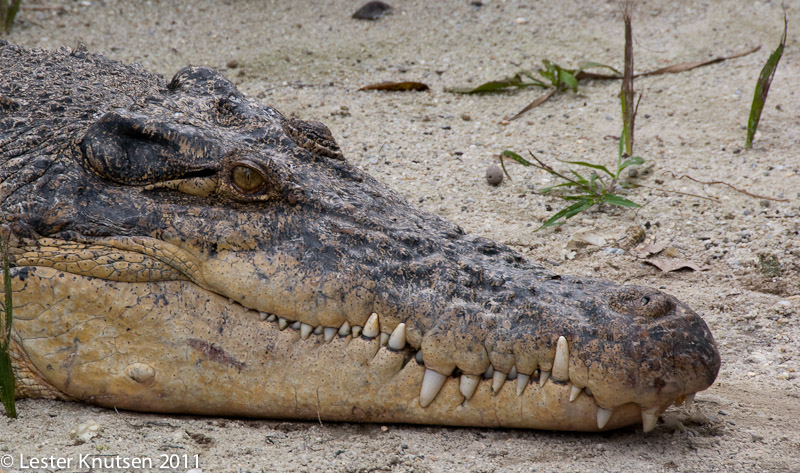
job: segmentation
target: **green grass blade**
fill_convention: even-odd
[[[558,160],[565,163],[583,166],[599,170],[604,172],[613,178],[614,174],[609,171],[605,166],[595,164],[581,161],[574,161]]]
[[[504,91],[510,88],[516,88],[521,89],[529,87],[547,87],[547,85],[541,81],[535,79],[530,82],[525,82],[522,77],[522,73],[518,73],[513,76],[499,80],[486,82],[474,88],[453,88],[447,89],[448,92],[462,94],[474,94],[500,92]]]
[[[7,248],[1,240],[0,245],[2,245],[3,261],[3,276],[5,297],[4,308],[5,316],[2,325],[2,340],[0,340],[0,399],[5,409],[7,416],[13,418],[17,417],[15,405],[15,380],[12,368],[9,352],[10,347],[11,329],[13,318],[13,303],[9,264]]]
[[[620,164],[619,165],[618,169],[618,173],[630,166],[636,165],[640,165],[644,163],[644,161],[641,157],[635,156],[627,159]]]
[[[509,150],[505,150],[500,154],[503,156],[509,157],[511,158],[520,164],[524,165],[525,166],[534,166],[534,164],[526,160],[515,152]]]
[[[574,75],[570,72],[566,70],[559,67],[558,72],[559,81],[559,85],[564,84],[573,91],[577,91],[578,86],[578,82]]]
[[[0,0],[0,21],[3,21],[0,25],[0,32],[7,32],[9,31],[20,8],[21,0],[12,0],[10,5],[8,5],[7,0]]]
[[[605,68],[610,70],[619,76],[622,77],[623,74],[619,71],[611,66],[600,63],[589,61],[579,64],[577,71],[575,71],[575,75],[587,69],[596,68]]]
[[[566,220],[594,205],[594,202],[590,200],[581,200],[561,210],[552,216],[540,227],[536,231],[556,225],[562,219]]]
[[[544,194],[548,193],[554,189],[564,187],[571,187],[580,186],[580,184],[572,182],[565,182],[560,184],[540,189],[538,192],[542,194]]]
[[[603,197],[601,202],[619,206],[623,207],[634,208],[639,208],[642,206],[615,194],[607,194],[603,196]]]
[[[588,186],[589,182],[586,178],[585,178],[579,173],[573,170],[570,170],[570,172],[576,179],[578,183],[582,186]]]
[[[753,101],[751,107],[748,119],[747,134],[745,147],[750,150],[756,132],[771,83],[784,49],[787,35],[788,25],[788,20],[784,9],[784,31],[779,46],[769,57],[761,72],[755,88]]]

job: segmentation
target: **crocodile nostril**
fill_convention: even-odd
[[[650,301],[650,297],[648,296],[644,296],[642,299],[642,301],[643,305],[647,305]]]

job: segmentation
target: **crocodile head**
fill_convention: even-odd
[[[649,288],[617,285],[607,281],[553,275],[501,245],[463,232],[458,226],[416,208],[346,160],[325,125],[290,118],[241,94],[231,83],[210,68],[192,67],[180,70],[168,84],[135,66],[126,66],[83,51],[29,51],[0,43],[0,198],[11,249],[15,310],[13,354],[20,395],[55,397],[136,410],[222,415],[587,430],[614,428],[642,421],[650,431],[662,410],[712,385],[721,363],[710,330],[698,315],[673,297]]]

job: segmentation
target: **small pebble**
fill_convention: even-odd
[[[501,168],[497,164],[493,163],[487,167],[486,172],[486,178],[489,185],[494,186],[498,186],[502,183],[503,177],[503,173]]]
[[[231,59],[227,61],[226,66],[227,68],[232,69],[237,68],[239,65],[239,61],[236,59]]]
[[[365,4],[352,15],[352,18],[362,20],[370,20],[375,21],[392,12],[393,8],[391,6],[381,1],[370,1]]]
[[[469,121],[472,119],[470,115],[466,113],[462,113],[460,117],[461,119],[465,121]]]

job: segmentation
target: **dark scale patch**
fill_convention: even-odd
[[[198,339],[193,338],[188,340],[189,346],[202,354],[207,359],[220,364],[232,366],[240,371],[246,367],[246,365],[227,354],[224,350],[215,344]]]

